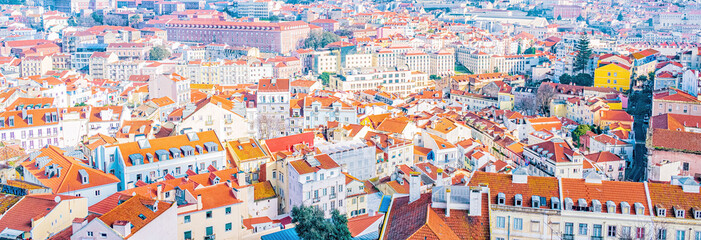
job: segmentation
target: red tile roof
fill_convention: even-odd
[[[586,183],[584,179],[562,178],[561,181],[563,198],[571,198],[576,207],[579,199],[585,199],[587,206],[592,206],[592,200],[598,200],[602,205],[602,211],[606,212],[606,202],[611,201],[615,203],[617,213],[621,213],[620,202],[627,202],[631,207],[631,213],[634,213],[634,203],[640,203],[647,208],[648,204],[644,183],[640,182],[608,181],[603,181],[600,183]],[[649,215],[649,211],[645,211],[645,215]]]
[[[662,183],[648,183],[650,198],[653,207],[657,208],[658,207],[666,209],[666,217],[675,218],[675,208],[685,210],[684,218],[689,219],[694,219],[694,214],[692,210],[701,210],[701,194],[695,193],[684,192],[681,186],[673,185]]]
[[[289,79],[260,79],[258,83],[258,91],[261,92],[289,92],[289,83],[290,83]]]
[[[41,149],[39,154],[33,159],[21,163],[21,165],[43,185],[51,188],[53,193],[66,193],[77,190],[91,188],[121,182],[118,178],[113,175],[91,168],[85,165],[80,161],[72,157],[64,155],[65,151],[53,146]],[[53,176],[47,176],[45,170],[54,164],[60,168],[60,174]],[[83,184],[81,180],[81,172],[87,173],[88,183]]]
[[[28,232],[32,230],[32,219],[38,220],[51,212],[59,204],[54,200],[57,196],[62,200],[70,200],[80,198],[79,197],[63,195],[41,194],[29,195],[24,197],[5,213],[0,220],[0,229],[4,229],[8,228]]]
[[[371,216],[367,214],[363,214],[349,219],[347,225],[352,237],[356,237],[365,231],[384,216],[383,214],[378,214],[374,216]]]
[[[467,211],[463,210],[451,210],[450,217],[445,217],[445,209],[439,209],[431,208],[431,193],[426,193],[421,195],[419,199],[409,204],[409,196],[394,198],[384,231],[383,239],[428,239],[432,240],[437,239],[489,239],[489,235],[488,204],[483,204],[482,211],[482,216],[468,216]],[[486,194],[483,194],[483,202],[488,202]]]
[[[505,197],[505,204],[513,206],[516,193],[517,194],[521,194],[523,198],[522,206],[531,206],[531,196],[545,197],[549,207],[551,197],[559,197],[559,190],[557,178],[549,177],[527,176],[527,183],[512,183],[512,175],[499,173],[475,172],[469,181],[468,186],[479,186],[482,184],[489,187],[492,199],[490,199],[490,203],[497,203],[498,197],[498,193],[504,193]]]
[[[132,196],[99,218],[107,226],[112,227],[117,221],[126,221],[132,224],[131,230],[131,234],[124,238],[128,238],[162,214],[171,207],[175,203],[170,203],[162,201],[157,201],[147,197],[136,195],[137,196]],[[157,206],[157,210],[153,211],[148,205]],[[143,219],[140,217],[141,213],[145,218]]]

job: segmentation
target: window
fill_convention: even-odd
[[[499,216],[498,215],[496,220],[497,228],[505,228],[505,217]]]
[[[645,237],[645,228],[643,227],[636,227],[636,238],[640,239],[644,239]]]
[[[225,214],[228,214],[226,215],[231,214],[231,207],[227,207],[225,210]]]
[[[207,211],[206,213],[206,217],[207,219],[212,218],[212,211]]]
[[[100,194],[100,190],[96,190],[95,192],[95,196],[99,196]]]
[[[666,240],[667,234],[667,233],[666,229],[662,228],[663,229],[658,229],[657,234],[657,239],[660,240]]]
[[[225,226],[225,231],[231,231],[232,229],[232,223],[226,223]]]
[[[184,233],[184,239],[187,240],[192,239],[192,235],[191,231],[187,231],[185,232]]]
[[[695,234],[694,240],[701,240],[701,231],[696,231]]]
[[[579,235],[587,235],[588,233],[588,224],[582,223],[580,223],[579,226]]]
[[[213,227],[211,226],[207,227],[206,228],[206,236],[210,236],[213,235]]]
[[[592,236],[595,237],[602,237],[602,225],[596,224],[593,225],[593,229]]]
[[[564,234],[567,235],[573,235],[573,223],[568,223],[570,222],[566,223],[565,222],[565,227]]]
[[[626,238],[630,238],[631,234],[631,227],[627,226],[623,226],[621,229],[621,234],[622,236],[620,237]]]
[[[88,231],[87,234],[87,236],[92,237],[93,236],[93,232],[92,231]]]
[[[146,218],[146,216],[142,214],[140,214],[137,216],[143,220],[147,219]]]
[[[102,239],[103,238],[107,238],[107,233],[100,233]]]
[[[686,230],[677,230],[676,236],[676,240],[686,240],[685,236]]]
[[[521,218],[514,218],[514,230],[519,230],[519,231],[523,229],[523,219]]]
[[[184,223],[189,223],[191,220],[191,216],[190,215],[186,215],[185,217],[184,215]]]
[[[608,229],[607,236],[611,237],[615,237],[616,235],[616,226],[608,226]]]
[[[540,232],[540,222],[538,221],[531,221],[531,232]]]

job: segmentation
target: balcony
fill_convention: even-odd
[[[572,234],[563,234],[563,235],[562,239],[565,240],[572,240],[574,239],[574,235]]]
[[[337,196],[335,193],[334,194],[330,194],[329,197],[329,199],[335,199]]]
[[[601,236],[593,236],[592,235],[591,240],[603,240],[603,237]]]
[[[204,237],[204,240],[215,240],[215,234],[210,234],[212,235],[208,235]]]
[[[208,126],[213,125],[213,120],[209,120],[205,121],[205,124]]]
[[[314,203],[316,203],[320,202],[320,198],[316,198],[312,199],[313,204]]]

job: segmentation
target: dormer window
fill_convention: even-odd
[[[586,200],[587,199],[581,198],[579,199],[578,200],[578,205],[579,211],[586,211],[590,210],[588,208],[588,204]]]
[[[33,125],[33,117],[32,115],[28,115],[27,118],[27,124],[29,125]]]
[[[556,197],[551,197],[551,208],[554,209],[559,209],[560,207],[560,202],[558,198]]]
[[[616,213],[616,204],[612,201],[608,201],[606,202],[607,208],[607,212],[610,213]]]
[[[515,204],[513,205],[518,206],[522,206],[522,203],[523,199],[521,194],[516,194],[515,197]]]
[[[681,209],[675,207],[675,217],[678,218],[684,218],[685,216],[685,210]]]
[[[572,210],[573,208],[573,200],[570,198],[565,198],[565,200],[564,204],[565,210]]]
[[[505,205],[505,194],[503,193],[498,193],[497,202],[498,205]]]
[[[5,122],[4,118],[0,118],[0,128],[5,127]]]
[[[695,209],[693,210],[694,214],[694,218],[697,219],[701,219],[701,209]]]
[[[635,204],[634,202],[635,212],[636,210],[636,215],[644,215],[645,208],[642,203],[636,202]]]
[[[660,217],[665,217],[666,215],[666,209],[659,207],[657,209],[657,216]]]
[[[540,199],[541,200],[539,196],[532,196],[532,201],[531,201],[533,209],[534,208],[540,208],[541,204],[541,203]]]
[[[626,202],[621,202],[621,210],[622,214],[630,214],[630,205]]]
[[[11,115],[8,119],[8,125],[9,127],[13,127],[14,125],[14,117],[12,116]]]
[[[595,199],[596,200],[592,200],[592,209],[590,209],[594,212],[601,212],[602,210],[602,205],[600,201]]]

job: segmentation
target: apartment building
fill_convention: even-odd
[[[90,76],[96,79],[104,79],[107,75],[106,66],[119,60],[118,56],[114,53],[104,52],[96,52],[89,58],[89,62],[88,71]]]
[[[164,97],[168,97],[176,102],[177,105],[182,106],[188,103],[190,103],[191,99],[190,92],[190,85],[191,81],[190,79],[174,73],[169,74],[161,74],[153,76],[149,80],[149,98],[152,99]]]
[[[345,176],[341,171],[341,167],[332,158],[325,154],[318,155],[310,154],[305,154],[303,159],[291,161],[289,162],[288,179],[289,184],[288,189],[287,201],[293,206],[315,206],[322,210],[327,218],[331,216],[332,210],[337,210],[342,214],[346,214],[346,207],[343,205],[346,198]]]
[[[90,161],[95,168],[117,176],[120,180],[119,190],[133,188],[137,182],[152,183],[163,179],[168,175],[175,177],[185,176],[187,171],[198,173],[210,172],[227,166],[224,150],[219,139],[214,131],[201,132],[154,139],[145,139],[137,141],[106,146],[100,146],[93,151]]]
[[[568,178],[582,178],[583,174],[583,164],[584,156],[572,148],[563,140],[556,139],[550,141],[529,145],[523,148],[523,155],[529,167],[530,173],[535,176],[548,176]]]
[[[235,22],[213,21],[189,20],[176,20],[167,22],[165,27],[169,41],[211,43],[223,43],[232,46],[242,46],[255,47],[259,49],[263,52],[269,52],[288,53],[297,49],[308,36],[310,31],[308,24],[300,21],[271,23],[267,22]]]
[[[652,116],[655,116],[667,113],[686,115],[701,116],[701,100],[699,100],[694,96],[678,89],[668,89],[653,94],[652,109]]]
[[[273,124],[277,126],[262,126],[260,121],[258,121],[258,126],[255,127],[257,133],[260,133],[261,128],[270,128],[275,131],[268,134],[270,136],[260,136],[262,137],[269,138],[281,136],[284,136],[290,125],[290,94],[289,79],[262,79],[258,81],[257,102],[258,115],[267,119],[263,124]]]
[[[50,144],[62,146],[63,141],[59,141],[60,121],[57,108],[37,106],[32,109],[28,106],[21,109],[22,110],[6,111],[0,114],[0,140],[18,144],[24,149],[30,151],[37,150],[45,146]]]
[[[20,76],[23,77],[38,75],[42,75],[53,69],[52,68],[53,66],[52,57],[50,56],[28,56],[23,58],[21,62],[20,69]]]
[[[364,180],[374,178],[376,175],[376,162],[375,160],[376,148],[371,146],[359,139],[354,139],[348,141],[319,145],[317,147],[321,153],[329,155],[333,159],[340,165],[343,171],[356,178]]]
[[[28,182],[45,186],[50,188],[52,193],[86,198],[88,205],[92,205],[117,192],[119,179],[113,175],[102,172],[84,165],[82,161],[71,156],[74,152],[63,150],[55,146],[49,146],[38,151],[38,155],[29,158],[28,161],[22,162],[24,180]]]

